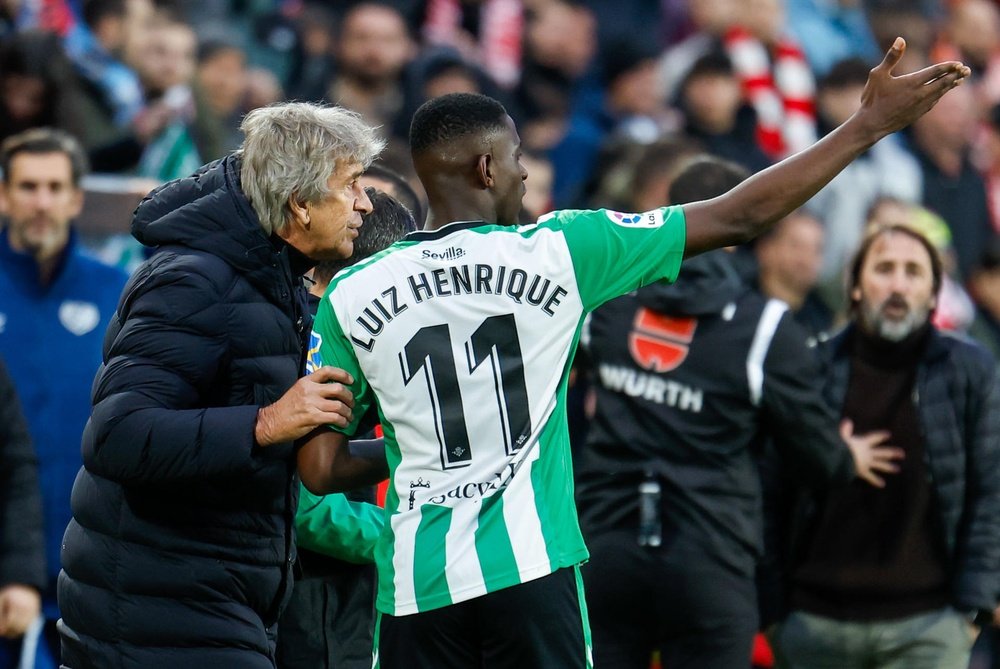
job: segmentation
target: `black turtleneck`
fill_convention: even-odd
[[[929,340],[930,328],[928,324],[900,342],[890,342],[866,334],[857,328],[849,339],[850,375],[842,415],[854,421],[855,434],[887,429],[891,434],[888,444],[903,448],[906,454],[898,474],[885,476],[886,488],[877,489],[856,478],[848,487],[831,491],[824,500],[805,558],[793,574],[792,608],[843,620],[885,620],[913,615],[945,606],[949,602],[947,567],[935,513],[932,488],[917,405],[915,384],[918,362]]]

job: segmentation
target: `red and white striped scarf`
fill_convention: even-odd
[[[792,38],[782,37],[770,52],[764,44],[745,29],[734,26],[724,36],[724,46],[731,60],[736,74],[741,83],[745,98],[757,112],[757,140],[762,150],[776,161],[808,147],[816,141],[815,80],[800,46]]]
[[[464,9],[468,11],[481,10],[480,20],[481,24],[478,52],[475,56],[475,62],[486,71],[494,81],[506,88],[512,88],[519,80],[521,67],[523,20],[523,9],[521,0],[486,0],[480,5]],[[463,9],[461,0],[429,0],[423,32],[428,42],[432,44],[445,44],[455,46],[462,50],[455,37],[462,24]]]

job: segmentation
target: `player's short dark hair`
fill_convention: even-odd
[[[76,188],[82,179],[89,169],[87,157],[78,141],[65,131],[47,128],[33,128],[9,137],[0,146],[0,165],[5,183],[9,183],[10,175],[10,166],[14,157],[22,153],[36,154],[62,153],[70,159],[72,183]]]
[[[418,108],[412,119],[409,136],[411,152],[417,154],[437,145],[470,135],[477,134],[485,135],[504,130],[507,111],[501,103],[485,95],[468,93],[454,93],[431,99]]]
[[[750,176],[750,171],[739,164],[706,154],[693,157],[678,173],[671,183],[668,195],[670,204],[678,205],[710,199],[724,194]]]
[[[353,252],[349,258],[320,262],[313,271],[313,278],[318,283],[327,284],[337,272],[381,251],[417,228],[412,213],[400,202],[388,194],[367,186],[365,191],[372,203],[373,208],[371,213],[363,215],[363,223],[355,240]]]

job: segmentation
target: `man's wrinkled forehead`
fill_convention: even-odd
[[[866,256],[864,266],[871,266],[878,262],[883,262],[887,260],[917,263],[925,268],[930,272],[932,265],[930,254],[927,249],[916,237],[897,230],[888,230],[878,234],[872,243]]]

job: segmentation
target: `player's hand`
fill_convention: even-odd
[[[0,637],[7,638],[18,638],[24,635],[29,626],[40,614],[41,601],[39,592],[34,588],[25,585],[11,584],[0,589]]]
[[[875,140],[909,125],[933,107],[945,93],[964,82],[971,74],[970,68],[957,61],[942,62],[909,74],[894,76],[893,71],[905,51],[906,42],[898,36],[881,63],[871,71],[862,95],[862,104],[855,117],[873,136]]]
[[[853,422],[845,419],[840,425],[840,435],[850,450],[854,459],[856,475],[874,487],[881,488],[885,486],[884,480],[879,474],[891,474],[899,471],[897,461],[902,460],[906,454],[902,449],[883,445],[890,437],[889,431],[878,431],[856,436],[853,431]]]
[[[257,445],[264,446],[292,441],[304,436],[316,428],[325,425],[346,426],[352,421],[353,395],[346,385],[353,382],[351,375],[345,371],[334,367],[323,367],[300,379],[276,402],[259,410],[254,434]]]

